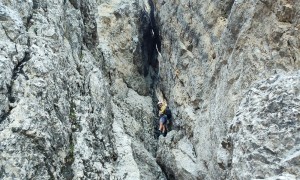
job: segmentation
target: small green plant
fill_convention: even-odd
[[[71,164],[73,163],[75,159],[74,156],[74,144],[72,136],[72,134],[70,134],[70,138],[69,139],[70,143],[69,145],[68,154],[65,159],[66,163],[70,165]]]
[[[75,104],[72,100],[70,103],[70,110],[69,117],[71,124],[75,124],[76,122],[76,115],[75,108]]]
[[[79,58],[81,62],[82,60],[84,55],[82,51],[81,51],[79,55]]]
[[[69,153],[67,160],[69,162],[74,162],[74,143],[72,142],[70,142],[70,146]]]

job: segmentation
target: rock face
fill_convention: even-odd
[[[283,117],[273,121],[271,117],[273,113],[257,107],[252,103],[247,109],[241,103],[246,93],[255,86],[255,82],[260,81],[267,84],[267,79],[274,75],[285,77],[287,72],[299,72],[300,65],[299,46],[300,42],[299,29],[299,1],[239,1],[220,1],[216,0],[202,1],[170,1],[158,0],[156,4],[157,10],[157,17],[161,34],[160,81],[160,88],[168,101],[175,114],[174,122],[176,131],[172,136],[183,138],[179,139],[164,138],[159,144],[158,157],[167,157],[167,159],[158,159],[158,163],[168,167],[168,177],[178,177],[178,179],[202,179],[202,173],[205,179],[238,179],[267,178],[273,176],[291,178],[285,174],[299,177],[298,169],[300,164],[289,163],[291,170],[280,164],[288,157],[288,153],[292,153],[297,160],[299,151],[296,147],[299,143],[299,134],[296,129],[299,118],[296,112],[289,111],[286,118],[293,122],[293,129],[289,130],[282,126],[280,121]],[[258,116],[265,121],[256,121],[256,123],[267,123],[256,126],[280,126],[281,128],[268,131],[262,131],[258,128],[248,133],[241,143],[240,137],[246,132],[239,131],[232,140],[230,150],[223,149],[221,143],[227,142],[227,134],[230,129],[230,125],[238,112],[246,113],[250,117]],[[293,152],[284,141],[280,150],[276,148],[274,158],[265,153],[255,157],[250,154],[241,154],[242,143],[247,142],[244,146],[250,149],[263,147],[262,140],[256,145],[249,142],[252,138],[257,139],[264,133],[274,131],[273,138],[290,137]],[[277,93],[291,90],[298,85],[293,84],[296,80],[287,86],[283,80],[275,84],[278,88],[282,86],[283,91],[268,90],[275,94],[273,98],[279,98],[283,95]],[[296,93],[290,96],[290,101],[271,111],[280,111],[280,109],[289,109],[292,103],[295,110],[300,105],[296,98],[300,95]],[[181,156],[181,164],[191,164],[197,171],[185,167],[177,163],[174,157]],[[190,144],[190,152],[186,153],[181,143]],[[266,143],[275,147],[278,143],[266,138]],[[266,159],[266,162],[258,163],[257,158]],[[272,104],[271,100],[266,100],[265,105]],[[259,169],[265,169],[259,173]],[[178,173],[185,176],[179,176]]]
[[[300,2],[290,0],[255,0],[249,1],[235,0],[192,0],[186,1],[166,0],[71,0],[19,1],[1,0],[0,5],[0,150],[0,179],[166,179],[298,179],[300,154],[299,113],[300,25]],[[174,116],[172,131],[165,137],[156,138],[157,120],[156,103],[159,95],[166,98]]]
[[[0,2],[1,63],[0,80],[1,99],[0,164],[0,179],[166,179],[156,161],[155,156],[157,142],[154,138],[154,114],[151,85],[156,74],[152,67],[148,65],[154,57],[147,54],[152,48],[151,43],[153,38],[149,33],[151,29],[150,18],[151,7],[148,2],[138,1],[97,1],[92,0],[84,1],[77,0],[63,1],[50,0],[44,1],[13,2],[4,0]],[[143,47],[144,40],[148,40],[148,45]]]
[[[284,177],[287,179],[294,179],[299,178],[300,170],[299,164],[300,152],[299,141],[300,134],[299,130],[300,126],[299,117],[300,113],[299,109],[300,101],[300,76],[299,72],[291,75],[276,75],[270,78],[265,81],[261,81],[255,84],[244,96],[237,112],[230,127],[230,133],[228,136],[229,141],[222,143],[223,147],[228,150],[228,154],[231,154],[230,162],[225,163],[224,167],[231,165],[230,179],[259,179],[269,177],[275,179],[281,179],[278,177]]]

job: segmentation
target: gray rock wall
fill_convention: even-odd
[[[299,179],[299,88],[300,50],[299,1],[285,0],[254,0],[250,1],[236,0],[208,0],[171,1],[159,0],[153,1],[156,8],[154,20],[152,1],[141,0],[73,0],[19,1],[1,0],[0,5],[0,127],[0,179],[187,179]],[[162,95],[166,98],[174,116],[172,131],[166,136],[155,139],[157,127],[156,102]]]
[[[161,179],[165,178],[155,159],[157,142],[154,138],[153,123],[154,119],[151,84],[153,83],[151,73],[155,76],[148,64],[149,60],[142,58],[147,49],[141,46],[146,29],[150,26],[150,7],[147,2],[139,1],[73,1],[54,0],[40,1],[33,1],[24,2],[0,1],[1,41],[1,68],[0,75],[1,89],[0,164],[0,179]],[[143,13],[145,18],[140,18]]]
[[[185,179],[177,174],[188,174],[189,179],[198,179],[203,173],[206,179],[249,179],[250,176],[238,176],[239,170],[251,174],[251,178],[266,178],[272,176],[284,174],[287,170],[275,172],[272,164],[276,164],[276,161],[270,160],[270,165],[266,167],[273,171],[262,175],[255,174],[253,169],[233,169],[239,166],[241,162],[230,161],[229,153],[219,149],[224,136],[225,140],[230,125],[238,110],[242,99],[255,82],[266,79],[275,74],[282,76],[289,72],[299,71],[299,1],[199,1],[170,1],[158,0],[156,4],[158,21],[160,26],[162,42],[160,62],[160,86],[176,116],[174,122],[176,130],[175,134],[181,134],[177,140],[166,138],[159,144],[158,157],[170,157],[166,159],[158,159],[159,163],[168,167],[169,177],[175,176],[179,179]],[[181,164],[193,164],[199,176],[195,175],[195,171],[179,164],[175,165],[174,156],[182,156]],[[185,149],[178,142],[190,144],[192,152],[184,153]],[[233,157],[236,148],[240,149],[239,144],[233,141]],[[299,134],[294,131],[291,135],[295,140],[299,139]],[[235,172],[236,176],[230,176],[231,172]],[[257,136],[256,132],[253,132],[252,136]],[[292,174],[298,176],[296,170]],[[267,115],[269,112],[259,112]],[[222,163],[227,158],[227,163]]]
[[[275,75],[266,80],[263,80],[256,83],[253,86],[244,96],[233,120],[227,140],[222,142],[223,147],[229,155],[228,160],[223,162],[225,167],[231,164],[230,179],[259,179],[263,178],[276,179],[298,179],[300,174],[299,159],[299,143],[300,131],[299,119],[300,111],[299,113],[300,98],[299,94],[300,84],[299,72],[286,75]],[[220,158],[220,163],[223,158]]]

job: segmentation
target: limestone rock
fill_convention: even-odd
[[[0,6],[0,179],[187,179],[299,179],[299,95],[300,41],[299,32],[300,2],[289,0],[191,0],[187,1],[167,0],[33,0],[23,1],[1,0]],[[156,133],[158,124],[156,102],[165,97],[173,113],[173,130],[165,137],[157,138]]]
[[[255,84],[245,95],[233,120],[233,123],[230,127],[231,147],[229,149],[232,157],[230,159],[231,169],[229,179],[257,179],[268,178],[273,179],[277,177],[281,179],[298,179],[300,174],[299,161],[300,155],[299,140],[300,136],[299,129],[300,126],[299,121],[299,104],[300,98],[299,94],[300,86],[300,75],[298,70],[298,73],[276,75],[266,80],[263,80]]]
[[[150,7],[146,1],[96,1],[92,0],[84,1],[51,1],[0,1],[0,54],[0,95],[1,102],[0,107],[0,179],[166,179],[155,159],[155,153],[157,145],[153,129],[154,112],[150,86],[153,80],[148,66],[148,59],[141,57],[149,50],[145,47],[141,47],[146,28],[150,26],[149,10],[144,7]],[[144,14],[144,22],[140,13]]]
[[[162,167],[164,171],[169,179],[204,179],[205,175],[201,169],[203,168],[197,161],[193,145],[188,139],[181,134],[177,134],[175,131],[171,131],[166,137],[160,137],[159,142],[160,145],[157,154],[157,161]]]
[[[196,163],[204,166],[203,171],[207,179],[230,179],[228,166],[232,166],[230,154],[227,150],[218,150],[222,141],[227,142],[227,128],[237,112],[245,92],[249,91],[254,82],[271,77],[276,74],[282,75],[288,72],[298,71],[300,67],[299,44],[299,1],[272,1],[221,1],[217,0],[201,1],[172,1],[158,0],[156,2],[158,23],[160,27],[161,36],[160,81],[160,87],[174,113],[174,119],[175,129],[186,137],[194,147]],[[172,145],[159,144],[160,152],[176,150]],[[162,162],[161,166],[169,167],[169,162],[174,162],[174,157],[170,156]],[[181,166],[174,163],[171,169],[177,169]],[[244,173],[253,173],[244,168]],[[293,138],[297,139],[297,134],[292,134]],[[296,176],[295,171],[290,176]],[[261,112],[267,115],[270,112]],[[178,179],[184,179],[178,175]],[[258,170],[261,165],[257,165]]]

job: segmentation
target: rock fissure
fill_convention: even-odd
[[[24,73],[23,68],[24,64],[30,59],[30,55],[29,52],[25,52],[24,58],[15,66],[12,72],[12,75],[10,85],[7,85],[7,96],[8,100],[11,105],[9,105],[9,109],[5,112],[2,113],[0,117],[0,123],[4,121],[10,114],[11,110],[13,109],[12,104],[14,104],[16,102],[16,98],[13,94],[13,88],[14,82],[17,78],[19,74],[25,75],[24,76],[26,80],[28,80],[28,76]]]
[[[64,160],[64,165],[61,169],[62,176],[67,179],[72,179],[74,177],[74,173],[72,167],[72,165],[75,159],[74,156],[74,146],[73,137],[72,139],[73,134],[71,133],[69,136],[69,144],[70,142],[68,149],[68,153]]]
[[[26,62],[30,60],[30,52],[25,52],[24,59],[23,57],[22,61],[17,64],[13,70],[12,76],[12,80],[16,80],[19,75],[21,74],[27,79],[25,80],[29,80],[28,76],[27,76],[23,70],[23,68]]]

